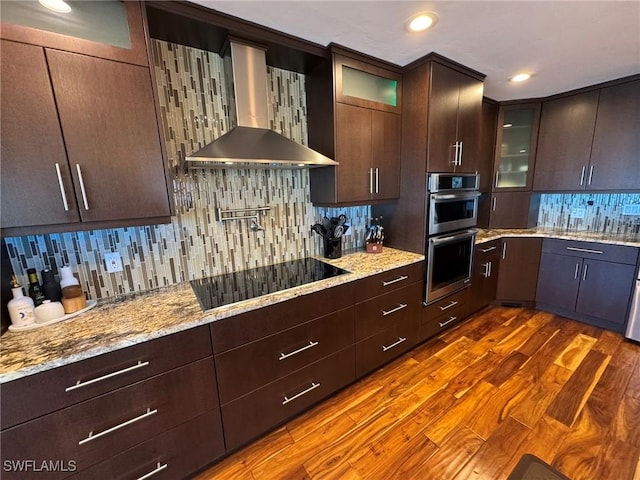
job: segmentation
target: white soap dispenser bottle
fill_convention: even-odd
[[[24,295],[22,288],[18,283],[16,277],[12,276],[11,289],[13,295],[13,299],[9,301],[7,305],[12,325],[19,327],[26,326],[34,323],[34,301],[29,297]]]

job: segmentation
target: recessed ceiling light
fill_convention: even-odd
[[[415,15],[408,19],[405,23],[405,29],[409,32],[421,32],[428,29],[433,27],[437,23],[438,19],[437,13],[429,12],[422,12]]]
[[[527,73],[520,73],[518,74],[517,74],[510,79],[511,82],[522,82],[528,80],[531,76],[531,74]]]
[[[50,10],[60,13],[67,13],[71,12],[71,8],[69,4],[63,0],[38,0],[41,5]]]

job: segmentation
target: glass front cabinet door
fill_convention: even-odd
[[[530,191],[532,187],[537,136],[540,113],[540,103],[526,103],[528,104],[508,105],[500,107],[496,140],[493,191]]]

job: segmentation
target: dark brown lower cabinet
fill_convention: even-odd
[[[538,308],[556,313],[615,331],[622,332],[625,324],[635,278],[638,249],[632,247],[608,245],[601,246],[593,243],[545,239],[540,265],[539,282],[536,300]]]
[[[475,245],[472,273],[472,283],[470,288],[469,313],[475,312],[488,305],[496,299],[497,286],[500,260],[500,239],[487,242]]]
[[[525,306],[533,306],[536,298],[536,291],[541,250],[542,246],[542,238],[520,237],[506,237],[501,240],[501,254],[496,297],[496,301],[504,305]]]
[[[421,339],[425,340],[458,323],[464,319],[469,313],[469,303],[471,288],[464,288],[463,290],[456,292],[425,307],[422,312],[421,331]]]
[[[354,346],[349,347],[239,398],[221,406],[225,440],[228,451],[232,450],[255,438],[287,419],[292,417],[355,380],[354,361]]]

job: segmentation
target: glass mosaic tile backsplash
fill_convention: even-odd
[[[186,174],[181,167],[184,157],[230,130],[235,122],[232,92],[229,83],[230,68],[219,55],[189,47],[153,40],[154,65],[169,163],[173,176],[173,189],[177,213],[171,224],[7,238],[7,246],[13,269],[23,285],[27,284],[26,269],[70,265],[90,298],[104,298],[299,258],[322,253],[322,239],[310,230],[310,226],[325,216],[347,215],[351,234],[343,238],[343,249],[362,247],[370,211],[368,206],[334,209],[314,207],[309,200],[309,170],[274,170],[240,169],[196,171]],[[268,89],[271,103],[270,120],[273,129],[304,145],[307,141],[306,104],[303,75],[273,68],[268,69]],[[249,208],[270,205],[271,210],[259,216],[265,231],[252,232],[246,220],[216,222],[215,209]],[[121,253],[124,272],[107,274],[102,254],[112,251]]]

